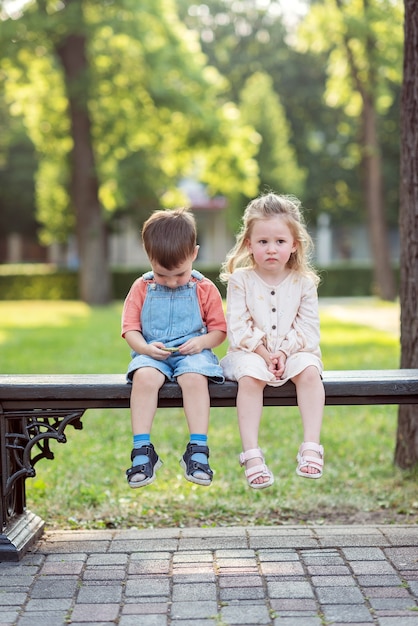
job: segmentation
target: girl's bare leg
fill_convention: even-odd
[[[325,394],[323,384],[318,369],[314,366],[309,366],[299,374],[292,379],[296,387],[298,404],[301,415],[303,428],[303,441],[320,444],[320,439],[325,399]],[[301,470],[310,473],[318,473],[318,469],[308,467]],[[319,454],[315,451],[308,450],[307,455],[319,457]]]
[[[263,392],[266,382],[247,376],[240,378],[238,383],[237,404],[238,421],[243,451],[258,448],[258,440],[259,430],[263,408]],[[255,458],[247,461],[246,464],[247,469],[260,464],[260,458]],[[256,484],[267,482],[270,478],[261,476],[253,481]]]

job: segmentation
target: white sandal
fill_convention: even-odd
[[[255,449],[251,449],[241,453],[239,457],[240,466],[244,466],[247,461],[255,458],[259,458],[262,460],[262,464],[256,465],[245,470],[245,475],[249,486],[254,489],[262,489],[270,486],[274,483],[274,479],[273,475],[264,462],[264,456],[259,447]],[[268,477],[267,481],[260,483],[254,483],[254,480],[261,477]]]
[[[324,450],[323,446],[312,442],[303,442],[300,447],[297,456],[297,461],[298,465],[296,471],[297,475],[305,478],[318,479],[322,477],[324,462],[323,458],[324,456]],[[304,451],[310,451],[317,452],[321,458],[308,455],[304,455]],[[313,473],[302,471],[302,468],[312,468],[317,470],[317,472]]]

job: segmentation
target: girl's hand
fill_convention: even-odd
[[[281,351],[279,351],[270,355],[270,360],[269,371],[271,371],[277,379],[280,379],[283,375],[287,358],[285,354]]]

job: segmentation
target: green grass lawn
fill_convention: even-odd
[[[235,409],[212,408],[209,436],[214,481],[210,489],[193,485],[183,478],[178,461],[188,440],[186,421],[181,409],[159,410],[154,423],[152,439],[164,463],[153,485],[132,491],[127,484],[124,472],[129,465],[132,439],[129,410],[91,410],[84,415],[82,432],[67,427],[67,444],[52,443],[55,461],[42,460],[36,466],[36,477],[27,481],[28,507],[45,519],[50,528],[245,525],[257,524],[373,522],[388,523],[398,521],[416,523],[418,519],[418,499],[415,472],[402,472],[393,465],[398,407],[325,407],[322,443],[325,448],[325,473],[320,481],[300,479],[295,473],[295,458],[302,432],[298,410],[293,407],[265,408],[259,441],[277,481],[271,488],[259,491],[249,489],[237,460],[240,444]],[[129,360],[129,349],[120,336],[121,302],[95,309],[79,302],[20,302],[0,302],[0,372],[8,373],[124,373]],[[399,340],[396,335],[356,323],[340,322],[325,312],[321,317],[323,359],[326,370],[398,368],[399,364]],[[226,348],[225,343],[216,352],[221,358]]]

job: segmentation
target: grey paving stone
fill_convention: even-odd
[[[323,622],[319,616],[299,614],[300,615],[288,616],[281,616],[273,622],[274,626],[301,626],[302,623],[305,626],[322,626]]]
[[[418,546],[418,527],[414,526],[403,526],[401,527],[391,526],[386,526],[380,528],[382,532],[392,545],[397,546]]]
[[[383,574],[388,575],[396,575],[396,571],[392,565],[386,561],[378,560],[380,561],[355,561],[351,563],[351,567],[355,575],[379,575]]]
[[[312,576],[311,579],[312,585],[315,587],[329,586],[340,587],[350,587],[356,585],[355,581],[352,576]]]
[[[128,566],[128,572],[134,574],[140,574],[142,573],[147,574],[151,574],[168,573],[171,563],[171,558],[168,556],[164,557],[156,557],[152,559],[148,558],[136,559],[131,559]]]
[[[311,565],[307,566],[308,575],[315,576],[351,576],[352,574],[350,570],[347,565]]]
[[[79,591],[77,598],[77,604],[97,604],[116,603],[121,601],[122,593],[122,589],[121,585],[107,585],[105,586],[93,586],[89,587],[83,586]]]
[[[370,560],[374,561],[381,560],[385,560],[386,558],[384,551],[382,549],[374,547],[350,548],[349,547],[341,549],[344,556],[348,561],[363,561]]]
[[[120,553],[144,553],[152,556],[154,552],[165,551],[176,551],[179,543],[177,539],[164,539],[154,540],[138,539],[136,540],[123,540],[113,541],[109,547],[108,552],[113,553],[117,552]]]
[[[402,617],[402,622],[400,622],[399,617],[379,617],[379,626],[400,626],[401,623],[404,626],[418,626],[418,615],[411,615]]]
[[[92,566],[85,569],[82,575],[83,581],[109,581],[124,580],[126,576],[126,571],[124,567],[102,566]]]
[[[309,582],[300,582],[285,581],[281,582],[268,582],[267,585],[268,594],[270,598],[310,598],[314,597],[312,588]]]
[[[243,576],[237,575],[223,575],[218,577],[218,584],[221,589],[227,587],[231,588],[232,587],[246,588],[247,587],[263,587],[263,582],[262,578],[258,575],[247,575]]]
[[[208,572],[201,571],[197,573],[190,572],[186,572],[182,573],[174,573],[171,575],[173,584],[205,583],[209,584],[216,582],[216,577],[214,571]]]
[[[407,609],[411,610],[412,608],[417,609],[416,603],[410,598],[369,598],[369,602],[371,606],[377,610],[382,610]]]
[[[19,618],[17,622],[18,626],[63,626],[68,623],[68,612],[56,611],[46,611],[42,613],[38,612],[26,612],[23,616]]]
[[[360,590],[356,587],[337,587],[323,587],[316,589],[316,593],[318,600],[321,604],[360,604],[365,602],[365,599]]]
[[[181,602],[173,602],[171,609],[171,620],[180,619],[188,619],[201,618],[210,619],[217,615],[217,602],[215,601],[189,602],[179,601]]]
[[[71,615],[71,622],[115,622],[119,616],[120,604],[77,604],[74,608]]]
[[[341,556],[337,550],[330,548],[318,548],[320,549],[305,550],[301,550],[300,553],[302,560],[307,564],[317,565],[324,564],[324,565],[329,564],[343,564],[344,562]]]
[[[25,611],[29,612],[44,611],[67,611],[71,608],[72,604],[72,599],[30,599],[25,607]]]
[[[196,602],[209,600],[216,601],[217,591],[215,584],[202,584],[199,583],[195,584],[173,584],[172,597],[173,602],[183,601]]]
[[[78,577],[73,577],[64,579],[60,579],[48,576],[39,579],[35,582],[31,592],[31,598],[72,598],[74,595],[78,587]]]
[[[247,540],[245,536],[229,537],[225,537],[221,538],[217,537],[213,537],[209,536],[193,537],[186,537],[181,539],[179,543],[179,551],[194,550],[200,551],[203,549],[210,550],[247,548]]]
[[[11,607],[6,608],[8,609],[4,608],[4,609],[0,614],[0,624],[14,624],[17,620],[18,614],[19,616],[20,609],[13,609],[12,611]]]
[[[350,547],[362,547],[360,546],[374,547],[389,546],[390,542],[379,534],[367,535],[362,535],[352,534],[348,531],[346,535],[325,535],[320,538],[320,544],[325,547],[338,545],[345,548]]]
[[[220,590],[220,601],[227,602],[231,600],[261,600],[265,597],[264,591],[262,587],[249,588],[235,587],[233,588],[229,587]]]
[[[358,584],[362,587],[375,587],[379,586],[386,587],[390,587],[402,584],[402,579],[395,574],[393,575],[370,575],[358,576],[357,579]]]
[[[171,626],[218,626],[219,622],[217,617],[207,619],[198,619],[194,620],[186,619],[179,619],[171,620],[170,625]]]
[[[18,606],[23,605],[25,602],[27,597],[27,593],[11,591],[6,593],[4,592],[0,593],[0,603],[3,607]]]
[[[396,567],[401,569],[418,570],[418,547],[412,547],[408,547],[388,548],[384,551],[387,558],[389,558],[394,565]]]
[[[129,559],[129,555],[121,553],[113,553],[111,554],[95,554],[89,555],[86,562],[88,566],[125,566]]]
[[[54,553],[49,551],[48,547],[48,553],[46,556],[46,562],[59,562],[61,563],[75,561],[80,561],[85,562],[89,556],[85,553],[74,552],[68,553],[62,553],[58,551]]]
[[[337,605],[323,605],[321,608],[324,614],[325,622],[330,622],[357,623],[361,622],[366,623],[375,623],[372,615],[368,609],[364,604],[355,605],[351,604],[339,604]]]
[[[209,551],[203,552],[197,552],[188,553],[186,552],[174,553],[172,557],[173,565],[185,564],[190,563],[190,564],[203,563],[213,563],[213,553]],[[167,559],[171,556],[167,554]],[[222,553],[225,551],[219,551]]]
[[[265,604],[255,605],[253,604],[249,606],[240,604],[238,605],[222,607],[220,614],[222,622],[229,625],[269,625],[271,622],[271,618],[268,610]]]
[[[296,550],[291,549],[281,550],[277,550],[261,549],[257,551],[260,562],[279,561],[279,562],[292,561],[299,561],[299,556]]]
[[[137,615],[160,614],[167,614],[169,609],[169,602],[154,602],[144,603],[134,602],[136,603],[126,604],[122,607],[122,615]]]
[[[319,544],[318,540],[312,537],[303,535],[275,536],[266,536],[262,536],[250,537],[250,547],[256,550],[266,549],[283,548],[287,547],[290,548],[316,548]]]
[[[42,576],[58,576],[60,577],[68,575],[79,575],[83,569],[84,565],[84,561],[57,561],[47,560],[40,569],[39,574]]]
[[[125,592],[127,597],[132,596],[136,598],[151,597],[160,596],[164,597],[170,595],[170,584],[168,578],[154,578],[142,577],[139,579],[129,579],[126,584],[126,590]]]
[[[317,602],[313,599],[271,599],[270,604],[273,610],[281,614],[285,612],[294,611],[314,613],[318,612],[317,611]]]
[[[260,564],[262,574],[265,576],[299,576],[304,575],[304,570],[302,564],[299,562],[290,561],[286,562],[265,562]]]
[[[11,575],[9,576],[5,576],[0,579],[0,593],[10,587],[17,587],[28,588],[32,585],[34,578],[33,576],[29,576],[21,575],[19,576]]]
[[[147,615],[145,620],[142,622],[144,626],[167,626],[168,620],[167,616],[158,614],[156,615]],[[123,615],[118,622],[118,626],[139,626],[138,615]]]

